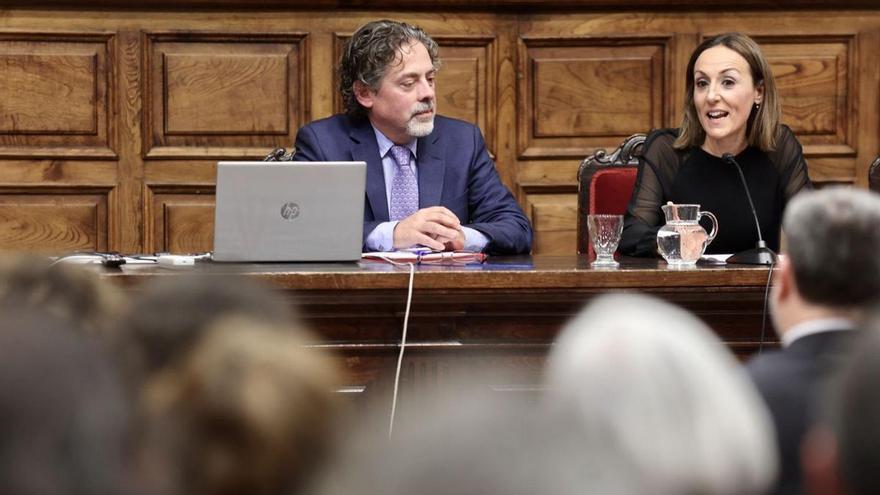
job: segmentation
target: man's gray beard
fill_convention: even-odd
[[[432,115],[429,121],[422,121],[414,117],[407,122],[406,129],[408,135],[417,138],[428,136],[433,131],[434,123],[434,116]]]

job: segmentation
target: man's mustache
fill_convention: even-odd
[[[433,102],[420,102],[415,104],[411,112],[411,116],[415,116],[417,114],[429,111],[433,111],[435,106]]]

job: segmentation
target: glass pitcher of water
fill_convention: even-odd
[[[700,211],[700,204],[675,204],[669,202],[661,207],[666,219],[666,223],[657,233],[658,251],[670,266],[693,266],[700,259],[706,248],[716,237],[718,229],[718,221],[713,213],[706,211]],[[698,222],[704,216],[710,217],[712,225],[711,232],[707,233],[705,229]]]

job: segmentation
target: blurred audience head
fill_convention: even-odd
[[[0,401],[0,492],[10,495],[118,495],[128,493],[129,485],[127,477],[129,462],[128,450],[129,412],[114,370],[96,342],[80,334],[73,321],[57,319],[29,308],[4,304],[0,311]]]
[[[780,258],[770,301],[776,330],[781,334],[800,323],[807,320],[837,317],[858,320],[866,308],[880,300],[880,230],[880,195],[868,191],[851,188],[833,187],[815,191],[806,191],[797,195],[787,206],[783,222],[783,230],[787,241],[784,256]]]
[[[833,187],[815,191],[806,191],[793,198],[786,209],[783,226],[787,241],[787,260],[790,264],[799,293],[810,303],[834,307],[857,307],[876,302],[880,296],[880,242],[880,195],[869,191],[854,188]]]
[[[608,463],[606,454],[592,455],[579,444],[580,450],[573,449],[568,435],[561,435],[564,425],[543,418],[533,402],[494,396],[500,393],[485,388],[480,395],[473,392],[446,396],[423,396],[417,401],[403,401],[409,406],[401,408],[391,439],[360,433],[345,443],[347,449],[321,477],[320,482],[309,492],[313,495],[357,494],[364,495],[480,495],[493,494],[516,495],[579,495],[585,492],[618,495],[635,493],[628,484],[628,474],[619,470],[622,466]],[[596,454],[603,449],[597,448],[591,453]]]
[[[93,336],[103,337],[107,335],[124,309],[125,301],[122,291],[113,288],[94,271],[87,267],[60,263],[54,264],[46,257],[27,255],[6,255],[0,258],[0,304],[20,308],[33,308],[39,311],[72,322],[71,329]]]
[[[771,421],[762,401],[735,359],[704,323],[683,310],[656,299],[634,294],[603,295],[593,302],[563,330],[548,361],[548,408],[556,415],[575,418],[581,436],[588,442],[597,442],[631,467],[627,473],[639,487],[633,493],[675,494],[689,493],[712,494],[762,494],[775,478],[778,464]]]
[[[134,375],[131,379],[137,382],[171,364],[189,351],[200,339],[206,328],[219,319],[233,315],[250,316],[266,322],[284,324],[291,323],[293,316],[292,305],[280,292],[246,278],[233,276],[188,274],[169,277],[159,277],[146,283],[142,291],[138,292],[122,321],[119,333],[125,336],[124,351],[128,365],[127,371]]]
[[[292,493],[300,487],[322,460],[331,442],[336,410],[334,396],[339,380],[337,370],[328,358],[303,345],[305,338],[299,329],[253,317],[231,316],[215,321],[206,328],[201,338],[183,355],[150,378],[144,388],[145,417],[151,428],[151,447],[164,452],[180,494],[190,495],[251,495]]]
[[[812,429],[802,445],[802,459],[808,493],[815,495],[829,495],[836,494],[863,495],[880,493],[880,479],[876,474],[880,467],[880,386],[880,308],[874,307],[875,312],[868,321],[850,360],[843,368],[835,381],[829,383],[819,408],[822,419]]]
[[[742,33],[733,32],[721,34],[705,40],[693,51],[686,69],[684,117],[680,126],[680,133],[674,144],[675,148],[682,149],[703,145],[708,133],[701,122],[701,111],[696,102],[695,92],[700,89],[695,72],[701,55],[708,50],[718,47],[726,48],[744,61],[749,73],[741,75],[740,86],[749,83],[760,92],[760,103],[753,104],[749,101],[750,111],[746,111],[746,122],[743,130],[747,143],[764,151],[770,151],[775,148],[781,120],[781,107],[771,67],[758,44],[750,37]]]

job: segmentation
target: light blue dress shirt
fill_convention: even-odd
[[[373,127],[377,142],[382,163],[388,211],[391,211],[391,191],[393,179],[397,169],[397,165],[390,153],[390,149],[395,144],[377,129]],[[366,248],[370,251],[393,251],[393,233],[398,221],[381,222],[366,238]],[[488,238],[480,232],[462,225],[462,229],[465,238],[464,249],[470,251],[481,252],[488,243]],[[414,158],[409,165],[414,175],[418,180],[418,166],[417,140],[413,140],[404,146],[410,149]]]

